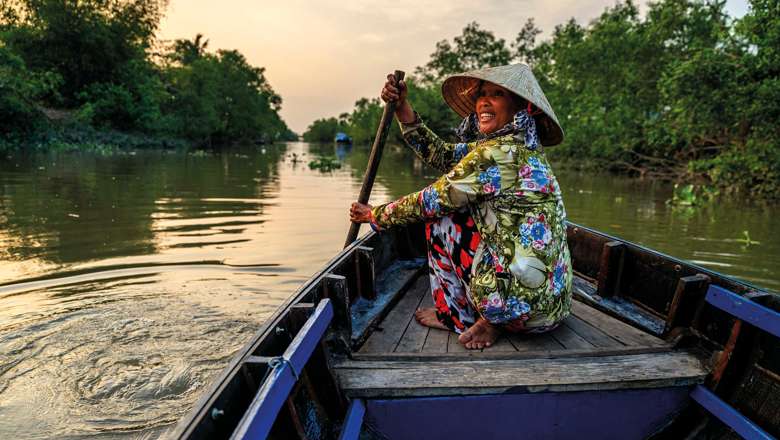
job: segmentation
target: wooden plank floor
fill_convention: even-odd
[[[432,303],[427,273],[417,279],[357,352],[334,365],[334,371],[343,390],[348,397],[375,398],[463,395],[550,391],[555,392],[687,386],[702,382],[709,371],[695,353],[672,349],[670,344],[578,301],[573,302],[572,313],[556,330],[544,334],[502,336],[495,345],[482,351],[468,350],[458,343],[456,333],[420,326],[412,317],[417,307],[431,307]]]
[[[546,334],[502,336],[493,346],[480,352],[492,355],[501,354],[505,355],[544,352],[561,354],[583,355],[599,352],[629,352],[658,351],[669,347],[665,341],[635,328],[581,302],[574,300],[572,307],[572,314],[556,329]],[[455,333],[422,326],[413,319],[414,311],[419,307],[433,307],[427,274],[422,274],[374,331],[357,353],[368,355],[403,355],[434,356],[444,354],[452,355],[463,354],[472,357],[481,353],[465,349],[458,341]]]

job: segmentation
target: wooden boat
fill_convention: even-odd
[[[567,231],[575,271],[573,315],[551,334],[501,337],[493,347],[482,351],[466,351],[449,332],[419,326],[412,318],[413,310],[430,302],[423,233],[419,225],[365,236],[336,256],[293,295],[238,354],[188,416],[178,424],[173,436],[186,439],[253,438],[327,439],[498,438],[590,439],[769,438],[780,436],[780,298],[722,275],[572,223]]]

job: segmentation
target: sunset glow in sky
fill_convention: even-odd
[[[334,0],[293,0],[271,1],[229,0],[219,2],[200,0],[171,0],[158,36],[162,39],[192,38],[200,32],[209,40],[208,50],[239,49],[253,65],[266,67],[266,75],[275,91],[283,97],[281,116],[300,135],[314,119],[350,112],[357,98],[378,96],[386,74],[398,68],[411,74],[415,67],[427,63],[437,41],[458,36],[466,24],[473,21],[510,42],[528,18],[533,16],[545,39],[556,25],[574,17],[581,23],[586,23],[614,4],[614,0],[480,1],[450,0],[444,1],[398,0],[394,2]],[[743,16],[747,9],[747,0],[728,0],[727,10],[731,16]],[[643,6],[648,2],[640,0],[639,4]]]

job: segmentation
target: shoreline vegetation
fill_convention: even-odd
[[[167,4],[166,0],[82,0],[75,2],[52,0],[11,0],[0,4],[0,151],[12,151],[200,147],[214,147],[247,141],[257,143],[298,139],[279,116],[282,100],[264,77],[264,68],[252,66],[238,50],[207,51],[208,42],[200,33],[191,40],[158,41],[155,35]]]
[[[716,195],[735,194],[753,199],[780,199],[780,50],[780,9],[777,0],[750,0],[750,11],[740,19],[729,18],[724,9],[725,1],[661,0],[649,4],[645,15],[629,0],[609,8],[585,26],[572,19],[557,26],[546,41],[536,40],[541,33],[531,17],[509,43],[474,22],[468,24],[459,36],[438,42],[427,64],[418,67],[407,79],[411,104],[433,131],[451,139],[460,119],[444,102],[440,93],[441,81],[452,73],[521,61],[531,65],[566,132],[565,143],[548,149],[548,155],[558,163],[586,170],[599,169],[649,179],[660,179],[679,183],[681,205],[693,200],[713,200]],[[360,98],[351,113],[315,120],[302,136],[308,142],[332,142],[335,132],[344,131],[358,143],[367,143],[373,138],[383,107],[378,98]],[[391,136],[401,140],[397,124],[393,124]]]

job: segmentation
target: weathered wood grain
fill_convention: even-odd
[[[663,340],[653,336],[624,323],[578,301],[572,301],[572,311],[574,315],[612,337],[625,345],[641,345],[645,346],[664,345],[667,343]]]
[[[387,315],[411,286],[419,279],[424,266],[418,266],[414,263],[396,261],[383,271],[377,275],[376,287],[377,293],[377,298],[373,300],[360,299],[357,303],[351,303],[350,308],[352,323],[351,345],[354,351],[358,350],[370,336],[376,326],[385,319]]]
[[[668,342],[633,327],[579,301],[572,301],[573,316],[567,318],[559,328],[547,334],[509,335],[498,340],[488,351],[522,351],[538,352],[562,350],[631,346],[644,347],[667,346]],[[418,308],[433,307],[427,281],[418,279],[410,290],[380,325],[381,331],[376,331],[361,349],[360,353],[388,353],[393,351],[404,353],[458,353],[465,354],[471,352],[458,342],[458,334],[422,327],[413,318],[414,311]]]
[[[598,275],[600,264],[600,257],[604,243],[611,241],[611,238],[598,234],[594,234],[591,230],[569,222],[567,225],[567,239],[573,266],[579,272],[594,280]]]
[[[689,353],[681,351],[676,352],[585,358],[533,359],[515,360],[482,360],[437,362],[369,361],[345,361],[335,365],[336,373],[345,392],[352,397],[397,397],[451,395],[469,395],[522,392],[567,391],[643,388],[689,385],[702,382],[707,373],[699,358]]]
[[[584,338],[579,335],[566,325],[560,325],[559,327],[551,332],[551,336],[563,346],[565,350],[580,349],[585,349],[594,348],[595,346]]]
[[[330,299],[334,308],[334,320],[332,324],[332,328],[335,334],[342,339],[342,344],[348,345],[351,337],[352,329],[350,314],[349,296],[346,277],[329,273],[324,275],[321,284],[321,296]]]
[[[572,301],[573,316],[567,318],[559,328],[547,334],[509,334],[498,339],[493,346],[480,352],[540,352],[595,348],[608,348],[629,346],[640,347],[668,346],[668,343],[652,335],[648,334],[579,301]],[[450,332],[424,327],[418,324],[413,318],[414,311],[418,308],[433,307],[428,279],[423,275],[417,279],[409,290],[370,336],[359,352],[364,353],[444,353],[465,355],[473,352],[458,342],[458,335]]]
[[[414,285],[407,294],[419,298],[413,311],[408,315],[408,323],[399,343],[394,351],[399,352],[421,352],[426,339],[429,328],[418,323],[414,318],[414,311],[420,307],[420,302],[426,297],[430,297],[430,287],[428,283],[419,282]],[[425,278],[424,274],[421,278]]]
[[[569,316],[560,324],[567,326],[580,336],[592,344],[597,347],[620,347],[625,345],[609,336],[605,333],[594,327],[576,316]]]
[[[480,350],[476,349],[468,349],[458,341],[459,335],[453,332],[449,332],[448,338],[447,353],[457,353],[463,355],[470,353],[483,353],[487,351],[496,352],[516,352],[515,348],[505,336],[500,336],[492,346]]]
[[[507,336],[509,340],[517,350],[521,352],[526,351],[557,351],[562,350],[565,348],[548,333],[544,333],[542,334],[508,334]]]
[[[429,330],[429,328],[420,324],[412,318],[407,325],[408,326],[394,352],[410,352],[414,353],[421,352],[427,337]]]
[[[372,299],[376,298],[375,273],[376,273],[374,257],[374,249],[366,246],[357,246],[355,253],[355,273],[357,280],[358,295],[368,299]]]
[[[491,347],[484,349],[489,350],[493,352],[516,352],[517,350],[507,337],[502,335],[496,341]]]
[[[446,330],[429,328],[427,334],[425,342],[422,349],[422,353],[446,353],[449,334],[450,332]],[[420,308],[434,307],[432,296],[429,294],[424,296],[420,304]]]
[[[421,284],[427,285],[428,281],[426,277],[420,276],[415,280],[410,288],[404,296],[400,299],[396,305],[380,323],[360,349],[359,352],[393,352],[398,344],[409,321],[420,302]]]
[[[387,361],[421,361],[425,362],[442,361],[484,360],[517,359],[541,359],[594,357],[668,352],[672,349],[668,347],[633,347],[622,346],[605,348],[593,347],[582,349],[554,350],[538,350],[530,351],[496,352],[489,349],[483,350],[470,350],[465,353],[424,352],[418,353],[354,353],[352,359],[356,360]],[[432,333],[438,330],[431,329]]]
[[[598,276],[598,294],[603,297],[608,297],[618,295],[620,290],[620,281],[622,276],[626,246],[621,241],[609,241],[603,245]]]
[[[685,277],[681,277],[678,281],[669,309],[664,330],[666,333],[676,327],[686,327],[691,325],[697,309],[704,300],[707,289],[710,283],[710,277],[703,274],[696,274]]]
[[[458,341],[459,335],[453,332],[448,332],[448,336],[447,353],[467,353],[471,351],[467,349]]]
[[[447,352],[448,340],[450,332],[446,330],[436,329],[429,329],[425,343],[422,350],[423,353],[438,354]]]

